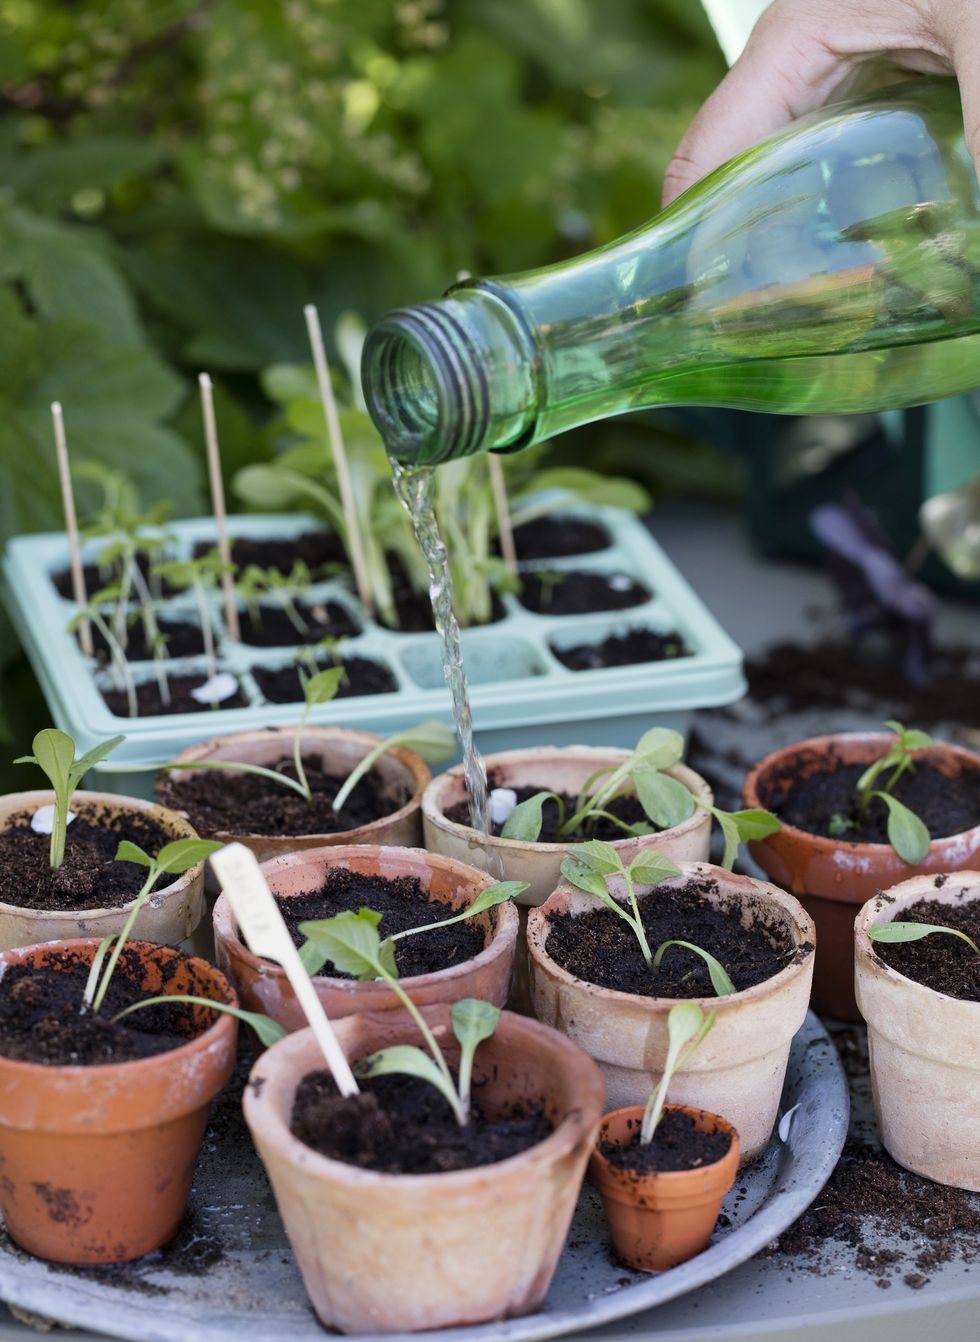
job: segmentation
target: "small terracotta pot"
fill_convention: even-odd
[[[382,755],[374,767],[392,791],[407,798],[392,813],[355,829],[329,834],[273,836],[225,831],[201,832],[202,837],[225,843],[240,842],[249,847],[260,861],[302,850],[349,844],[416,845],[421,839],[420,803],[432,772],[416,752],[396,747]],[[175,762],[211,761],[237,761],[270,767],[285,756],[292,757],[294,732],[290,727],[272,727],[224,735],[188,748],[175,757]],[[331,727],[306,726],[303,730],[303,753],[319,758],[324,767],[344,777],[384,738],[374,733]],[[157,797],[183,815],[179,782],[188,778],[188,771],[164,770],[157,780]],[[220,773],[214,771],[215,786],[219,786]]]
[[[608,1142],[625,1146],[642,1123],[644,1105],[621,1108],[605,1116],[600,1126],[596,1147],[589,1161],[589,1178],[600,1193],[617,1255],[632,1268],[647,1271],[665,1271],[691,1258],[708,1246],[723,1200],[735,1181],[739,1160],[739,1139],[734,1127],[723,1118],[700,1109],[668,1104],[664,1110],[689,1114],[699,1132],[729,1132],[732,1146],[719,1161],[696,1169],[641,1175],[612,1166],[599,1147]]]
[[[267,1051],[255,1065],[244,1099],[245,1116],[272,1184],[281,1215],[317,1316],[324,1325],[348,1333],[411,1331],[467,1325],[532,1312],[543,1303],[567,1233],[602,1109],[602,1079],[594,1063],[568,1040],[533,1021],[504,1012],[493,1037],[477,1048],[473,1088],[486,1112],[501,1114],[518,1102],[541,1102],[555,1129],[545,1141],[505,1161],[469,1170],[428,1175],[391,1175],[360,1169],[322,1156],[293,1137],[289,1127],[295,1090],[306,1073],[324,1068],[323,1057],[309,1029],[289,1036]],[[418,1032],[405,1013],[351,1016],[335,1025],[340,1045],[351,1062],[392,1044],[418,1041]],[[458,1062],[458,1049],[449,1029],[448,1006],[424,1011],[452,1067]]]
[[[796,900],[777,887],[709,865],[681,863],[681,876],[657,884],[658,895],[697,879],[715,883],[704,890],[704,897],[726,908],[737,910],[744,926],[759,920],[783,925],[800,951],[788,965],[768,980],[730,996],[694,999],[704,1012],[716,1011],[716,1024],[672,1084],[671,1093],[679,1103],[726,1115],[739,1131],[743,1163],[756,1159],[765,1149],[774,1127],[792,1039],[806,1016],[814,961],[814,924]],[[540,909],[532,910],[528,919],[531,995],[536,1018],[562,1031],[588,1051],[602,1066],[610,1109],[646,1103],[662,1072],[668,1045],[667,1017],[676,1000],[621,993],[584,981],[558,965],[546,951],[550,916],[568,912],[575,918],[600,906],[594,897],[563,883]],[[653,887],[637,885],[641,899]],[[614,878],[609,887],[619,894]]]
[[[0,903],[0,952],[48,941],[60,941],[92,936],[98,940],[121,930],[132,907],[133,901],[119,907],[48,911]],[[137,918],[133,935],[162,944],[176,944],[190,937],[205,913],[203,861],[150,895]],[[166,831],[167,841],[199,837],[184,816],[143,799],[91,791],[76,791],[71,806],[77,814],[83,807],[88,818],[107,819],[135,811],[157,822]],[[39,790],[0,796],[0,829],[9,829],[13,817],[54,803],[54,791]],[[67,844],[71,845],[71,826],[68,827]]]
[[[419,849],[382,847],[365,845],[308,850],[265,862],[261,869],[275,896],[290,898],[320,888],[329,869],[337,867],[387,879],[415,876],[434,902],[460,911],[493,881],[486,874],[463,864]],[[516,909],[507,903],[477,915],[472,922],[484,931],[484,949],[472,959],[437,972],[402,979],[399,983],[417,1005],[430,1006],[476,996],[502,1007],[506,1001],[516,945],[518,918]],[[290,1031],[304,1029],[307,1020],[281,967],[254,955],[241,939],[228,898],[222,892],[215,905],[213,919],[217,963],[235,985],[245,1009],[264,1012]],[[357,981],[320,974],[312,979],[320,1001],[332,1021],[356,1012],[402,1009],[397,995],[381,981]]]
[[[844,839],[814,835],[785,824],[777,833],[748,845],[750,854],[772,880],[798,897],[815,921],[820,940],[820,953],[815,970],[812,1005],[816,1011],[845,1021],[860,1021],[853,986],[853,921],[857,908],[879,891],[913,875],[963,870],[980,865],[980,827],[933,841],[924,863],[908,866],[887,843],[852,843]],[[845,733],[806,740],[767,755],[747,776],[742,794],[747,807],[766,807],[776,784],[800,773],[806,776],[845,764],[868,765],[881,756],[894,741],[894,735],[882,733]],[[918,754],[951,778],[968,766],[980,767],[979,756],[955,746],[944,744]]]
[[[12,1239],[31,1254],[57,1262],[84,1264],[130,1261],[158,1248],[175,1234],[184,1212],[210,1103],[232,1075],[236,1051],[237,1021],[223,1012],[205,1032],[172,1051],[138,1061],[92,1066],[48,1066],[0,1057],[0,1210]],[[145,990],[156,993],[189,993],[232,1004],[237,1000],[225,978],[206,961],[146,942],[130,942],[143,958]],[[90,963],[99,941],[86,939],[22,948],[0,956],[0,970],[22,962],[41,968],[64,956]],[[191,1008],[203,1020],[205,1009]]]
[[[908,908],[922,899],[952,906],[980,899],[980,871],[967,871],[949,875],[939,887],[932,876],[915,876],[870,899],[859,912],[855,925],[855,980],[857,1003],[867,1024],[873,1098],[882,1143],[895,1160],[909,1170],[943,1184],[980,1192],[980,1145],[977,1140],[977,1117],[980,1112],[980,1003],[950,997],[902,975],[877,956],[868,928],[901,919]],[[950,939],[936,936],[937,952]]]

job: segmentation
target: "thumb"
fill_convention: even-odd
[[[943,39],[959,82],[965,133],[967,146],[980,178],[980,9],[973,3],[962,3],[939,11],[939,35]]]

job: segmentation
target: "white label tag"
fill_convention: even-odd
[[[36,834],[49,835],[53,832],[55,813],[56,809],[53,803],[39,807],[33,814],[30,821],[30,827]],[[69,826],[76,818],[76,813],[69,810],[65,821]]]
[[[238,679],[229,672],[219,672],[201,685],[190,690],[191,697],[201,704],[220,703],[232,697],[237,691],[239,687]]]

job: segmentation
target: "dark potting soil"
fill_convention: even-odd
[[[99,1013],[80,1011],[89,967],[56,950],[49,952],[42,967],[15,965],[6,967],[0,979],[0,1054],[8,1058],[53,1066],[88,1065],[130,1061],[156,1055],[179,1047],[212,1023],[196,1023],[192,1009],[188,1004],[157,1005],[135,1013],[116,1023],[111,1017],[134,1003],[159,995],[159,990],[143,991],[140,957],[132,947],[124,947]]]
[[[854,789],[866,766],[859,764],[841,764],[805,776],[796,764],[782,773],[767,778],[761,801],[785,823],[812,834],[834,837],[844,842],[888,843],[886,802],[872,797],[866,815],[862,815]],[[980,823],[980,766],[949,777],[923,759],[899,780],[892,794],[922,820],[934,839],[960,833]],[[890,774],[886,771],[879,779],[882,786]],[[842,829],[837,817],[847,824]]]
[[[796,958],[812,952],[808,945],[797,949],[783,923],[758,918],[749,928],[743,926],[736,905],[730,910],[710,902],[705,896],[718,887],[712,879],[690,880],[684,887],[653,891],[639,898],[640,917],[652,952],[666,940],[683,940],[695,944],[721,962],[739,992],[772,977]],[[578,916],[551,914],[546,948],[550,958],[576,977],[609,989],[642,996],[679,999],[715,996],[707,969],[700,955],[676,945],[666,950],[658,973],[652,974],[643,957],[636,936],[624,920],[606,908],[600,907]]]
[[[514,528],[514,541],[518,557],[522,562],[593,553],[609,548],[612,540],[604,526],[581,518],[566,515],[537,518]]]
[[[9,827],[0,833],[0,902],[40,910],[76,910],[123,906],[135,897],[144,882],[146,869],[134,863],[114,861],[120,841],[126,838],[153,855],[171,838],[157,822],[136,812],[101,819],[98,813],[80,803],[76,808],[76,819],[68,826],[63,864],[53,871],[49,863],[50,837],[30,829],[30,813],[12,816]],[[171,884],[177,877],[163,876],[155,888]]]
[[[343,660],[345,674],[341,680],[335,698],[341,698],[394,692],[398,688],[393,673],[385,666],[366,658],[350,657]],[[270,703],[303,703],[304,697],[297,667],[293,664],[279,668],[253,667],[252,674],[264,698]],[[317,669],[326,669],[336,663],[318,660]]]
[[[637,798],[633,794],[614,798],[605,809],[628,824],[644,823],[653,831],[653,827]],[[599,839],[613,843],[626,837],[623,830],[608,820],[600,818],[586,828],[582,827],[574,834],[560,842],[579,842],[588,839]],[[559,841],[559,807],[553,800],[548,800],[542,806],[542,826],[537,842],[550,843]],[[445,816],[451,821],[468,826],[470,822],[469,801],[462,801],[446,809]],[[513,789],[517,796],[517,805],[546,789],[531,786]],[[569,818],[574,814],[577,797],[561,793],[565,808],[565,817]],[[502,785],[491,770],[488,775],[488,783],[491,790]],[[503,825],[493,824],[491,828],[493,835],[500,837]]]
[[[417,1077],[392,1075],[361,1081],[361,1094],[342,1098],[327,1070],[306,1074],[296,1091],[291,1122],[292,1135],[321,1154],[361,1168],[395,1174],[429,1174],[468,1169],[500,1162],[544,1141],[553,1131],[539,1104],[516,1106],[510,1114],[492,1120],[484,1114],[477,1099],[472,1100],[470,1121],[461,1128],[447,1102],[434,1086]]]
[[[231,540],[231,561],[240,568],[252,565],[286,574],[290,573],[297,561],[304,562],[315,576],[325,566],[347,568],[347,560],[342,541],[336,533],[325,530],[305,533],[295,537],[261,539],[242,537]],[[214,548],[214,542],[206,541],[194,545],[194,556],[199,557],[208,553]]]
[[[174,557],[162,551],[150,560],[146,555],[138,555],[136,563],[142,575],[149,583],[154,594],[169,597],[177,594],[177,590],[168,582],[158,576],[150,577],[150,567]],[[119,563],[113,563],[103,572],[97,564],[83,564],[83,576],[86,592],[89,597],[116,579],[120,573]],[[70,567],[51,572],[50,579],[60,596],[68,600],[75,600]]]
[[[389,786],[375,768],[358,781],[344,806],[336,813],[331,805],[346,777],[325,772],[318,756],[303,755],[303,764],[313,796],[312,803],[291,789],[259,776],[237,771],[220,772],[216,770],[184,771],[176,781],[167,774],[160,775],[159,796],[162,804],[185,814],[199,834],[246,833],[269,835],[331,834],[354,829],[395,812],[409,799],[408,789]],[[268,767],[295,780],[296,772],[292,757],[284,757]]]
[[[282,605],[266,603],[260,605],[261,619],[257,622],[253,620],[250,612],[239,610],[241,641],[250,646],[269,647],[303,645],[318,642],[325,638],[348,637],[359,632],[358,627],[343,606],[336,602],[307,602],[296,598],[294,605],[298,614],[307,626],[305,631],[296,628]]]
[[[431,601],[427,591],[419,592],[412,587],[399,560],[389,554],[387,558],[392,578],[394,604],[397,618],[393,625],[379,618],[379,622],[385,627],[401,633],[430,632],[434,627]],[[501,620],[507,612],[496,591],[491,591],[491,617],[481,624],[492,624]],[[474,622],[473,627],[480,622]]]
[[[968,1001],[980,1002],[980,956],[959,938],[937,933],[913,942],[895,943],[872,942],[873,951],[881,960],[901,974],[938,992]],[[900,921],[946,926],[961,932],[980,945],[980,900],[951,905],[929,900],[922,900],[902,911]]]
[[[189,621],[158,618],[158,628],[166,639],[165,656],[171,658],[200,655],[204,652],[204,641],[200,626]],[[128,625],[128,637],[125,649],[126,659],[130,662],[152,660],[154,653],[147,641],[145,629],[140,619]],[[108,646],[100,630],[90,625],[95,653],[98,660],[104,663],[109,660]]]
[[[651,594],[647,588],[626,575],[607,575],[582,571],[565,571],[560,574],[527,573],[522,575],[522,589],[519,600],[526,609],[545,616],[560,616],[629,608],[650,600]]]
[[[622,1145],[609,1141],[601,1143],[600,1150],[612,1166],[643,1176],[660,1172],[681,1171],[702,1168],[721,1160],[731,1147],[731,1136],[725,1132],[702,1132],[697,1129],[690,1115],[667,1109],[658,1124],[652,1142],[641,1145],[639,1126],[628,1143]]]
[[[383,938],[455,915],[447,904],[431,900],[416,877],[385,878],[365,875],[341,868],[327,870],[324,881],[318,890],[277,900],[296,946],[301,946],[306,939],[298,929],[300,923],[309,920],[326,919],[345,911],[357,912],[364,906],[382,915],[378,933]],[[464,921],[395,941],[395,957],[400,979],[439,971],[472,959],[484,949],[484,934],[481,928]],[[332,977],[351,978],[328,962],[322,972]]]
[[[637,629],[622,635],[611,635],[598,644],[584,644],[563,648],[551,643],[549,649],[561,663],[573,671],[583,671],[676,659],[692,655],[680,635],[675,632],[663,634],[647,629]]]
[[[217,704],[200,703],[190,693],[206,683],[207,677],[205,671],[194,674],[180,675],[168,674],[170,697],[169,705],[163,703],[158,683],[154,677],[139,682],[136,687],[137,717],[167,716],[182,713],[192,713],[243,707],[248,706],[248,699],[240,687],[233,695]],[[126,691],[104,685],[99,688],[103,698],[113,715],[124,719],[130,717]]]

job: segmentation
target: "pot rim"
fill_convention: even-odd
[[[615,1004],[623,1003],[646,1010],[652,1015],[664,1015],[680,1000],[691,1001],[705,1010],[728,1013],[781,991],[784,986],[807,971],[815,952],[816,930],[812,919],[795,897],[771,883],[740,875],[711,864],[680,861],[676,863],[682,874],[657,883],[657,888],[670,888],[693,877],[706,875],[721,882],[733,882],[747,892],[750,887],[763,893],[769,901],[789,915],[799,939],[797,949],[808,943],[810,949],[801,959],[792,961],[770,978],[729,995],[682,999],[645,996],[603,987],[576,976],[557,963],[547,952],[547,917],[557,901],[578,892],[568,882],[562,882],[543,904],[529,912],[527,932],[528,949],[531,960],[539,959],[553,978]]]
[[[13,1059],[0,1055],[0,1072],[8,1073],[11,1080],[19,1077],[24,1083],[44,1077],[63,1076],[69,1078],[92,1077],[97,1084],[126,1067],[128,1077],[136,1076],[139,1068],[145,1073],[173,1062],[178,1065],[191,1054],[207,1050],[237,1029],[238,1020],[228,1013],[219,1011],[217,1020],[203,1032],[175,1048],[146,1058],[94,1065],[53,1065]],[[126,945],[140,950],[144,955],[148,952],[162,952],[188,960],[207,969],[227,991],[224,1005],[239,1006],[239,999],[233,984],[214,964],[200,956],[186,956],[175,948],[141,940],[128,940]],[[59,940],[37,943],[0,953],[0,980],[11,957],[20,957],[38,949],[59,949],[70,952],[91,948],[95,951],[101,943],[98,937]]]
[[[889,743],[894,740],[894,734],[879,732],[839,732],[804,739],[770,752],[751,769],[743,782],[742,797],[747,807],[763,807],[758,790],[759,779],[766,770],[804,750],[826,750],[838,742],[858,744]],[[803,844],[820,853],[830,855],[842,848],[857,857],[864,855],[869,857],[894,851],[889,843],[876,843],[865,841],[850,841],[845,838],[817,835],[782,821],[782,829],[774,836],[752,842],[765,843],[780,835]],[[965,748],[949,742],[936,742],[930,751],[968,761],[975,767],[980,768],[980,756]],[[929,851],[934,853],[943,845],[959,841],[980,829],[979,823],[954,834],[931,839]]]
[[[201,838],[187,818],[158,802],[116,794],[78,789],[73,795],[72,801],[92,802],[118,811],[135,810],[146,812],[164,828],[171,828],[173,839],[196,839]],[[137,899],[135,895],[127,903],[114,906],[89,907],[80,909],[39,910],[28,906],[20,906],[0,901],[0,917],[9,916],[26,917],[41,924],[68,919],[91,920],[113,917],[131,910]],[[150,897],[157,908],[164,899],[188,886],[203,873],[204,863],[204,859],[155,892]],[[54,790],[39,789],[21,793],[11,793],[0,796],[0,807],[14,798],[23,799],[24,805],[15,809],[22,810],[38,809],[55,801]],[[4,818],[0,815],[0,831]]]
[[[507,1041],[511,1051],[523,1035],[536,1035],[547,1040],[554,1049],[583,1071],[579,1081],[579,1102],[569,1110],[544,1140],[504,1160],[463,1170],[424,1174],[389,1174],[357,1167],[321,1154],[295,1137],[277,1107],[262,1099],[266,1085],[256,1087],[254,1081],[269,1081],[255,1075],[269,1060],[295,1071],[298,1059],[286,1059],[289,1053],[303,1054],[315,1039],[309,1027],[288,1035],[265,1052],[255,1063],[244,1090],[244,1111],[249,1128],[258,1127],[265,1138],[276,1142],[291,1165],[303,1164],[310,1174],[352,1187],[389,1190],[393,1192],[441,1190],[450,1196],[467,1188],[473,1180],[497,1169],[508,1173],[516,1167],[549,1164],[571,1152],[589,1128],[588,1108],[593,1107],[598,1123],[604,1099],[604,1085],[598,1064],[570,1039],[533,1018],[502,1010],[494,1039],[503,1027],[504,1033],[518,1036]],[[390,1025],[390,1013],[361,1013],[360,1020]],[[423,1017],[431,1024],[433,1015],[450,1015],[448,1006],[422,1008]],[[418,1032],[413,1021],[405,1020],[405,1026],[414,1041]],[[304,1070],[292,1086],[291,1097],[309,1069],[303,1062]],[[314,1055],[326,1066],[318,1045]],[[589,1068],[582,1067],[583,1059],[588,1059]]]
[[[484,756],[483,760],[488,772],[497,764],[533,759],[586,757],[593,759],[600,768],[602,761],[620,764],[633,752],[622,748],[581,745],[525,747]],[[425,789],[422,799],[422,815],[433,824],[461,841],[468,842],[478,833],[472,826],[449,820],[443,810],[439,795],[450,779],[454,782],[463,775],[464,765],[457,764],[433,778]],[[572,840],[559,843],[507,839],[497,836],[479,837],[480,844],[516,854],[528,851],[545,855],[555,855],[566,852]],[[682,761],[666,772],[676,777],[693,794],[712,804],[714,799],[710,784],[700,775]],[[696,806],[691,816],[677,825],[648,836],[628,836],[612,841],[614,847],[637,843],[639,838],[660,839],[668,835],[674,838],[683,835],[703,822],[702,808]]]
[[[407,854],[417,861],[451,870],[459,868],[461,886],[465,877],[480,878],[473,897],[496,881],[489,874],[455,859],[420,848],[363,844],[359,845],[336,845],[305,849],[268,859],[259,866],[272,888],[270,867],[283,865],[296,866],[309,865],[312,860],[323,861],[324,869],[341,864],[347,857],[365,854]],[[485,945],[475,956],[440,970],[399,979],[401,985],[419,989],[434,984],[444,984],[460,977],[470,976],[475,968],[480,968],[496,959],[506,942],[516,940],[519,918],[513,899],[496,907],[497,923]],[[223,889],[215,904],[212,917],[216,937],[223,939],[256,974],[269,978],[285,978],[285,971],[277,964],[254,954],[242,938],[229,901]],[[376,980],[364,982],[317,973],[311,982],[344,992],[388,987]]]
[[[662,1112],[678,1112],[714,1120],[718,1128],[727,1132],[730,1138],[729,1148],[716,1160],[708,1164],[684,1170],[666,1171],[657,1171],[644,1175],[638,1175],[629,1171],[621,1171],[625,1179],[635,1186],[655,1182],[665,1191],[681,1194],[683,1183],[712,1171],[733,1158],[737,1167],[740,1150],[740,1139],[736,1128],[727,1118],[714,1112],[695,1106],[666,1102]],[[600,1163],[604,1170],[612,1177],[619,1173],[618,1167],[614,1167],[600,1149],[600,1143],[604,1138],[604,1132],[610,1120],[623,1116],[632,1116],[642,1121],[646,1106],[639,1104],[620,1107],[605,1114],[600,1121],[599,1132],[590,1159]]]
[[[322,834],[264,834],[248,831],[215,830],[212,835],[216,841],[284,842],[294,838],[312,846],[316,840],[323,840],[323,846],[343,836],[350,843],[358,842],[362,835],[366,842],[377,829],[405,819],[421,806],[423,795],[432,778],[430,769],[420,755],[399,745],[385,752],[385,756],[397,760],[406,770],[412,790],[410,797],[401,807],[351,830]],[[189,762],[204,759],[217,748],[234,742],[287,740],[291,750],[295,728],[284,726],[270,726],[224,734],[185,748],[171,762]],[[386,738],[376,733],[326,725],[306,724],[301,734],[304,740],[308,735],[325,741],[341,739],[365,745],[364,755]],[[178,788],[178,779],[184,771],[161,768],[156,787],[164,776]]]

